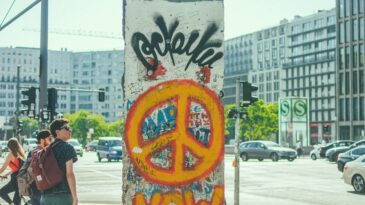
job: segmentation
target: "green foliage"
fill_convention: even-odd
[[[28,136],[27,137],[27,138],[31,138],[32,137],[32,133],[38,129],[38,121],[34,119],[27,117],[22,117],[18,119],[21,121],[22,121],[23,126],[22,129],[22,135]]]
[[[247,116],[246,119],[240,119],[240,137],[247,141],[248,140],[268,140],[277,133],[278,129],[278,103],[268,104],[265,105],[263,100],[261,99],[247,108],[239,108],[243,111],[247,112]],[[225,116],[226,134],[229,127],[235,127],[235,119],[228,119],[227,116],[230,109],[236,107],[234,103],[229,105],[225,106]]]
[[[231,109],[236,108],[236,105],[234,104],[228,104],[230,105],[226,105],[224,108],[225,125],[225,135],[234,134],[229,132],[230,129],[234,128],[235,124],[235,119],[228,118],[228,114]]]
[[[92,140],[97,139],[100,137],[109,136],[122,136],[120,135],[116,135],[116,131],[124,129],[122,121],[113,122],[109,124],[105,122],[103,115],[96,115],[84,110],[79,110],[81,111],[71,114],[65,114],[64,117],[70,121],[70,125],[73,130],[72,137],[78,139],[81,143],[86,143]],[[88,134],[90,128],[93,128],[93,133],[90,138],[91,139],[87,138]]]
[[[112,136],[122,137],[124,132],[124,122],[122,120],[118,120],[118,121],[113,122],[108,125],[109,126],[108,131],[109,129],[109,135]]]

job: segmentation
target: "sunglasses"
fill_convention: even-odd
[[[72,131],[71,127],[67,126],[64,126],[60,128],[63,129],[67,131]]]

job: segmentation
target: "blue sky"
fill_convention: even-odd
[[[335,7],[335,0],[225,0],[225,39],[227,39],[279,24],[279,21],[285,18],[289,20],[293,19],[294,15],[310,15],[321,9],[330,9]],[[62,30],[68,32],[81,31],[83,34],[92,31],[100,33],[103,32],[109,35],[118,36],[122,36],[122,0],[49,0],[49,30]],[[40,26],[40,3],[8,27],[0,32],[0,47],[7,47],[11,46],[16,47],[39,47],[40,43],[40,36],[38,32],[28,31],[30,29],[39,30]],[[124,42],[120,39],[98,38],[83,36],[62,35],[50,33],[48,47],[53,50],[59,50],[62,48],[66,48],[71,51],[89,51],[102,50],[123,49]],[[16,0],[5,22],[22,10],[34,0]],[[0,24],[6,13],[14,0],[0,0]]]

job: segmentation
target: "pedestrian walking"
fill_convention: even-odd
[[[303,151],[302,144],[300,140],[297,140],[296,145],[296,149],[298,157],[299,158],[303,155]]]
[[[51,144],[53,140],[52,136],[49,130],[41,130],[37,135],[37,146],[35,149],[28,153],[27,160],[24,166],[30,167],[29,166],[32,155],[32,152],[42,149],[47,146]],[[34,205],[41,205],[41,201],[40,203],[41,197],[41,192],[37,189],[36,184],[34,181],[33,182],[30,186],[31,190],[31,196],[30,194],[31,204]]]
[[[1,176],[2,179],[7,178],[10,174],[10,181],[4,186],[0,189],[0,197],[4,199],[8,204],[13,205],[20,205],[21,203],[21,199],[18,190],[17,178],[18,172],[23,163],[25,158],[25,154],[23,149],[16,138],[12,138],[8,141],[7,145],[9,152],[4,163],[0,169],[0,174],[4,172],[8,166],[11,170],[4,175]],[[10,198],[8,194],[12,192],[14,192],[14,195],[12,201]]]
[[[78,200],[76,188],[76,181],[73,169],[73,163],[77,161],[77,156],[75,151],[73,147],[66,142],[68,140],[71,138],[72,131],[67,119],[56,119],[51,123],[50,128],[51,133],[56,139],[51,145],[53,153],[56,159],[59,166],[63,173],[63,178],[61,182],[57,185],[49,189],[45,190],[41,193],[41,205],[78,205]],[[52,145],[55,144],[55,146]]]

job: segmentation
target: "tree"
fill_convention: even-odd
[[[240,138],[246,141],[249,140],[268,140],[273,137],[277,133],[278,129],[278,103],[268,104],[265,105],[263,100],[261,99],[248,107],[240,108],[240,112],[246,112],[248,116],[244,119],[241,119],[240,124]],[[228,119],[228,113],[230,109],[236,108],[236,104],[225,105],[225,134],[232,134],[228,131],[232,131],[235,126],[235,119]]]
[[[124,121],[120,120],[113,122],[108,125],[109,135],[111,136],[115,136],[119,137],[123,136],[124,130]]]
[[[253,104],[247,108],[245,108],[247,112],[247,117],[241,121],[241,137],[243,135],[245,140],[268,140],[272,138],[272,136],[276,134],[278,130],[278,103],[270,104],[264,104],[264,102],[261,98],[259,101]]]
[[[22,134],[28,137],[29,138],[31,138],[34,131],[38,130],[38,121],[34,119],[27,117],[20,117],[19,120],[22,121],[23,126],[22,127]]]

